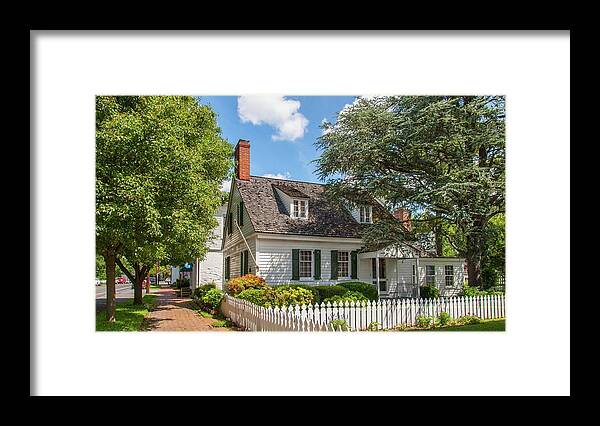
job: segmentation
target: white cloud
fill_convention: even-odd
[[[301,105],[300,101],[288,99],[282,96],[274,95],[258,95],[256,96],[242,96],[238,97],[238,114],[242,122],[249,122],[255,125],[259,125],[266,124],[276,129],[277,133],[271,136],[273,140],[284,140],[293,141],[304,136],[307,127],[309,123],[308,119],[299,111]]]
[[[230,191],[231,183],[233,181],[229,180],[226,180],[222,182],[221,187],[221,191],[228,192]]]
[[[290,172],[284,172],[286,173],[281,173],[273,174],[269,173],[261,175],[264,177],[270,178],[281,179],[289,180],[291,176]]]

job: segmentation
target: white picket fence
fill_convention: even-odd
[[[223,314],[242,328],[253,331],[335,331],[331,324],[332,320],[345,320],[351,331],[366,331],[371,323],[379,323],[380,329],[390,329],[400,325],[413,326],[417,324],[417,316],[428,316],[436,318],[442,312],[447,312],[453,320],[466,315],[478,316],[483,319],[505,318],[505,295],[498,295],[463,297],[443,297],[432,299],[385,299],[374,302],[347,302],[265,308],[225,294],[221,307]]]

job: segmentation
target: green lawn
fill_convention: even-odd
[[[505,331],[505,319],[499,319],[497,320],[485,320],[478,324],[473,324],[461,326],[454,326],[439,328],[424,330],[422,331]]]
[[[106,311],[101,311],[96,313],[96,331],[140,331],[144,317],[156,304],[156,295],[150,294],[143,296],[144,305],[140,306],[133,306],[133,300],[119,303],[116,305],[115,322],[110,322],[106,321]]]

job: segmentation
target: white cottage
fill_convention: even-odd
[[[455,295],[461,290],[464,279],[464,258],[435,257],[414,245],[407,244],[400,249],[385,249],[377,251],[368,251],[361,237],[363,229],[383,216],[393,216],[410,227],[410,217],[406,209],[397,209],[393,215],[378,202],[349,209],[333,206],[323,195],[324,185],[314,183],[250,176],[250,143],[240,139],[235,150],[235,177],[231,186],[223,233],[223,286],[229,279],[250,273],[263,277],[271,285],[298,283],[313,285],[331,285],[345,281],[360,281],[372,284],[377,287],[381,297],[417,297],[418,285],[435,284],[443,295]]]
[[[213,231],[213,235],[208,245],[209,249],[203,260],[197,258],[193,263],[192,270],[190,276],[190,286],[192,290],[204,284],[214,282],[220,290],[223,288],[223,254],[221,249],[222,243],[222,237],[223,225],[225,220],[225,216],[227,212],[227,205],[222,205],[217,211],[215,215],[218,224]]]

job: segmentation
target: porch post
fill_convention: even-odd
[[[377,284],[378,298],[380,297],[380,283],[379,264],[379,251],[376,251],[376,280]]]
[[[400,259],[398,258],[396,258],[396,269],[397,273],[396,290],[396,298],[400,297],[398,296],[400,283],[400,276],[399,269]]]
[[[416,263],[416,275],[415,273],[416,278],[417,294],[417,298],[420,298],[420,285],[419,281],[420,281],[419,262],[419,255],[417,252]]]

